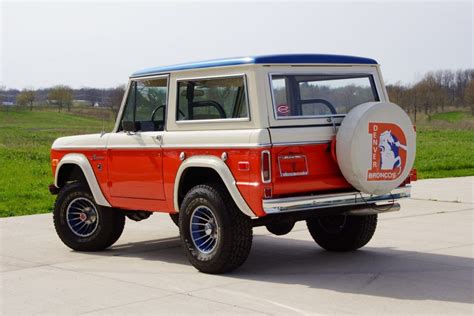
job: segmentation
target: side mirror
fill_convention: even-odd
[[[128,133],[132,133],[136,132],[136,126],[135,122],[131,121],[122,121],[122,127],[124,131]]]

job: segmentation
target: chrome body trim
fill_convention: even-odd
[[[275,147],[284,146],[300,146],[304,145],[321,144],[327,144],[331,142],[331,140],[326,140],[322,141],[310,141],[292,142],[275,142],[271,145]]]
[[[216,145],[210,144],[171,144],[163,145],[162,148],[173,149],[181,149],[185,148],[194,149],[232,149],[253,148],[270,147],[271,145],[270,143],[266,144],[246,143],[237,144],[233,143],[235,144],[214,144]]]
[[[206,119],[186,120],[177,120],[174,122],[178,125],[182,125],[200,123],[218,123],[237,122],[249,122],[250,120],[248,117],[246,118],[233,118],[213,119]]]
[[[272,180],[272,170],[271,154],[269,150],[263,150],[261,153],[261,166],[260,164],[261,172],[261,177],[262,183],[267,184],[271,182]],[[268,155],[268,161],[269,169],[268,173],[269,173],[268,179],[265,179],[263,167],[264,163],[264,160],[266,155]]]
[[[273,145],[269,143],[260,144],[256,143],[242,143],[240,144],[231,144],[227,145],[221,144],[178,144],[172,144],[162,145],[161,148],[174,149],[235,149],[258,148],[266,147],[270,147]],[[54,150],[65,150],[70,151],[87,149],[88,150],[103,150],[103,148],[97,148],[97,145],[92,145],[88,146],[62,147],[55,147]],[[145,149],[147,150],[151,148],[145,148],[136,146],[124,145],[122,146],[116,145],[112,146],[108,146],[107,148],[112,149],[132,149],[136,150]],[[160,149],[160,147],[158,146],[155,148]]]
[[[410,197],[411,186],[404,186],[406,187],[395,188],[391,193],[382,195],[374,195],[358,192],[350,192],[305,196],[271,199],[263,199],[263,209],[268,214],[291,212],[334,207],[356,205],[371,204],[379,202],[389,202],[403,198]]]
[[[378,205],[375,207],[359,208],[342,213],[345,215],[356,215],[360,216],[371,215],[382,213],[392,212],[401,210],[400,209],[400,204],[398,203],[393,203],[389,204],[383,205]]]

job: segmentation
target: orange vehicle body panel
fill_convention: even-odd
[[[279,196],[296,195],[310,192],[333,191],[347,189],[352,187],[344,178],[331,152],[331,143],[325,144],[313,144],[296,146],[272,147],[271,154],[272,152],[273,196]],[[282,176],[278,159],[285,156],[302,156],[306,158],[307,168],[306,166],[307,175],[297,176]]]
[[[175,213],[174,204],[174,189],[177,172],[181,163],[179,156],[181,152],[185,152],[187,158],[198,155],[205,155],[219,157],[226,151],[228,159],[224,162],[229,168],[236,182],[237,187],[242,196],[256,216],[260,217],[265,215],[262,205],[262,198],[274,198],[307,193],[348,189],[352,186],[346,182],[331,154],[330,143],[280,147],[218,148],[220,149],[194,148],[136,149],[132,148],[116,149],[72,149],[64,150],[52,149],[51,158],[59,161],[68,153],[80,153],[86,156],[91,165],[101,190],[105,197],[113,207],[131,210],[142,210]],[[306,156],[308,175],[282,177],[277,157],[286,155],[302,155]],[[271,153],[271,165],[272,179],[271,183],[263,183],[261,176],[261,152],[268,149]],[[53,175],[57,167],[53,166]]]
[[[144,149],[136,150],[131,148],[129,149],[108,149],[107,153],[108,169],[108,188],[111,197],[118,198],[146,199],[155,200],[165,200],[163,185],[163,168],[162,149]]]

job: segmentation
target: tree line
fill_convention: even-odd
[[[418,82],[410,85],[398,83],[394,84],[390,84],[386,86],[390,101],[402,106],[406,112],[410,114],[416,122],[417,114],[422,113],[430,118],[432,114],[439,112],[444,112],[446,108],[456,108],[461,110],[470,111],[474,116],[474,69],[467,69],[454,71],[450,70],[439,70],[426,73]]]
[[[65,85],[58,85],[50,88],[40,89],[25,89],[21,90],[15,89],[7,89],[0,87],[0,104],[6,104],[27,107],[31,110],[36,106],[49,105],[56,106],[59,112],[65,110],[70,111],[74,101],[81,101],[91,106],[97,105],[101,107],[107,107],[116,115],[119,109],[125,90],[124,86],[120,86],[113,88],[104,89],[88,88],[73,89]]]

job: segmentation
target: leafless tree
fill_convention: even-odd
[[[125,91],[125,89],[123,85],[121,85],[108,91],[107,105],[113,113],[116,118],[118,114]]]
[[[73,99],[73,95],[72,90],[67,86],[59,85],[57,86],[52,88],[50,92],[48,94],[48,100],[52,103],[57,105],[58,107],[58,112],[61,112],[62,108],[67,105],[67,110],[70,111],[70,108],[72,104]]]
[[[34,90],[28,89],[24,89],[18,94],[16,98],[16,102],[18,105],[25,106],[29,106],[31,111],[33,110],[33,105],[36,97],[35,92]]]

